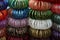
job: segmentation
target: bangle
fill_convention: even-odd
[[[60,15],[54,14],[53,13],[52,20],[53,22],[59,24],[60,24]]]
[[[60,32],[60,25],[55,23],[53,23],[52,29],[53,29]]]
[[[28,0],[8,0],[8,3],[11,8],[16,9],[21,9],[29,7],[28,6]]]
[[[3,28],[7,26],[7,19],[0,21],[0,28]]]
[[[29,32],[32,37],[39,38],[47,38],[51,36],[51,30],[50,29],[44,30],[40,30],[31,28],[30,27]]]
[[[57,38],[60,38],[60,32],[53,30],[52,33],[53,36]]]
[[[16,19],[21,19],[29,17],[28,16],[29,9],[27,8],[25,9],[17,10],[13,9],[9,9],[8,13],[9,13],[10,16]]]
[[[56,14],[60,14],[60,4],[54,4],[51,9],[53,13],[54,12]]]
[[[28,23],[27,18],[23,19],[17,19],[17,20],[13,18],[9,17],[8,20],[8,25],[15,27],[23,27],[27,26]]]
[[[29,17],[33,19],[45,20],[46,19],[51,19],[52,13],[50,10],[44,11],[36,11],[31,9],[29,12]]]
[[[7,2],[1,1],[0,2],[0,10],[2,10],[6,9],[8,5]]]
[[[28,23],[29,21],[29,26],[35,29],[42,29],[43,30],[48,29],[52,27],[52,21],[50,19],[46,20],[37,20],[29,18]]]
[[[20,37],[15,37],[9,36],[8,35],[7,40],[29,40],[29,37],[28,36]]]
[[[51,8],[51,4],[50,3],[37,0],[29,0],[29,7],[34,10],[39,10],[39,11],[43,10],[47,10]]]
[[[16,28],[11,26],[8,26],[7,29],[7,34],[13,36],[18,36],[16,37],[24,36],[24,33],[25,35],[27,31],[27,27],[20,27]]]
[[[8,14],[7,15],[7,10],[0,10],[0,21],[6,19],[6,18]]]
[[[0,28],[0,37],[6,36],[6,28],[2,28],[1,30]]]
[[[6,40],[6,37],[4,36],[0,38],[0,40]]]

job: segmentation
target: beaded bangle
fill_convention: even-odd
[[[60,15],[54,14],[53,13],[52,20],[53,22],[59,24],[60,24]]]
[[[16,37],[24,36],[24,33],[25,35],[27,31],[27,27],[22,27],[18,28],[20,27],[16,28],[12,27],[13,26],[8,26],[7,29],[7,34],[13,36],[18,36]]]
[[[29,18],[28,23],[29,21],[29,26],[35,29],[42,29],[42,30],[51,28],[52,26],[52,21],[50,19],[46,20],[37,20]]]
[[[44,30],[39,30],[31,28],[29,30],[30,35],[37,38],[47,38],[51,36],[51,30],[50,29]]]
[[[51,4],[50,3],[37,0],[29,0],[29,7],[32,9],[41,11],[42,10],[47,10],[51,8]]]
[[[29,17],[33,19],[45,20],[46,19],[51,19],[52,13],[50,10],[44,11],[36,11],[31,9],[29,12]]]
[[[9,13],[10,16],[16,19],[21,19],[29,17],[28,16],[29,9],[27,8],[25,9],[17,10],[13,9],[9,9],[8,13]]]
[[[28,25],[28,23],[27,18],[23,19],[17,19],[17,20],[10,17],[8,19],[8,25],[15,27],[23,27]]]
[[[8,0],[8,3],[11,8],[16,9],[21,9],[29,7],[28,6],[28,0]]]

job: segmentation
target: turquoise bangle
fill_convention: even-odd
[[[36,11],[31,9],[29,12],[29,17],[33,19],[38,19],[42,20],[46,19],[50,19],[52,15],[52,12],[50,10],[44,11]]]
[[[16,9],[21,9],[29,7],[28,6],[28,0],[8,0],[8,3],[11,8]]]

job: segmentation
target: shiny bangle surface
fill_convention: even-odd
[[[52,26],[52,21],[50,19],[46,20],[37,20],[29,18],[28,22],[30,27],[31,27],[35,29],[42,29],[42,30],[51,28]]]
[[[60,24],[60,15],[54,14],[53,13],[52,20],[52,21],[58,24]]]
[[[0,40],[6,40],[6,37],[4,36],[0,38]]]
[[[7,2],[1,1],[0,2],[0,10],[2,10],[6,9],[8,5]]]
[[[28,0],[8,0],[8,3],[11,8],[16,9],[21,9],[29,7],[28,6]]]
[[[29,13],[29,17],[33,19],[37,19],[42,20],[47,19],[51,19],[52,13],[50,10],[44,11],[37,11],[30,9]]]
[[[28,25],[28,23],[27,18],[23,19],[17,19],[17,20],[13,18],[9,17],[8,20],[8,25],[15,27],[23,27]]]
[[[6,36],[6,28],[2,28],[1,30],[0,28],[0,37]]]
[[[20,19],[27,18],[28,17],[29,9],[27,8],[25,9],[17,10],[13,9],[9,9],[8,13],[9,13],[10,16],[16,19]]]
[[[12,27],[13,26],[8,26],[7,29],[7,34],[13,36],[18,36],[16,37],[24,36],[24,33],[25,35],[27,31],[27,27],[22,27],[18,28],[20,27],[16,28]]]
[[[29,40],[29,37],[28,36],[20,37],[15,37],[9,36],[8,35],[7,40]]]
[[[56,14],[60,14],[60,4],[53,4],[52,9],[51,7],[52,12],[54,12]]]
[[[37,0],[29,0],[29,7],[32,9],[41,11],[42,10],[47,10],[51,8],[51,4],[50,3]]]
[[[31,28],[29,30],[29,34],[34,37],[39,38],[47,38],[51,36],[51,30],[50,29],[44,30],[39,30]]]
[[[52,29],[53,29],[60,32],[60,25],[55,23],[53,23]]]

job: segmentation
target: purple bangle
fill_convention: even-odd
[[[23,19],[14,19],[10,17],[8,19],[8,25],[15,27],[23,27],[27,26],[28,23],[27,18]]]
[[[60,33],[57,31],[53,30],[52,33],[53,36],[59,38],[60,38]]]
[[[0,28],[6,27],[7,25],[7,19],[0,21]]]

